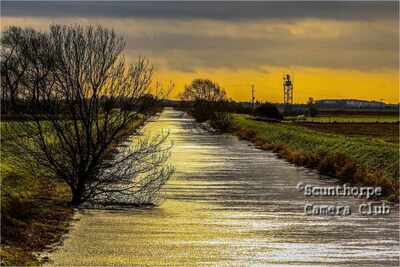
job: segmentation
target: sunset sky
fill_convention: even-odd
[[[250,100],[251,84],[255,85],[257,101],[283,102],[282,77],[285,72],[294,75],[294,103],[305,103],[309,96],[315,99],[338,98],[349,98],[379,100],[391,103],[399,103],[399,2],[230,2],[96,2],[92,1],[84,2],[11,2],[1,1],[1,30],[11,25],[29,26],[37,29],[46,30],[50,24],[62,24],[101,25],[113,29],[125,38],[127,43],[125,55],[130,62],[141,56],[148,58],[155,67],[155,79],[166,84],[171,80],[177,85],[171,97],[174,97],[194,78],[209,78],[219,83],[233,99],[243,101]]]

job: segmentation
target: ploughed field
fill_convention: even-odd
[[[305,120],[307,122],[313,122],[334,123],[392,123],[399,122],[399,115],[395,113],[393,114],[384,114],[370,113],[364,112],[360,114],[332,114],[320,115],[313,117],[306,117]],[[286,119],[293,120],[297,118],[293,116],[291,116]]]
[[[297,125],[306,127],[306,128],[320,132],[337,134],[352,137],[364,137],[368,139],[379,139],[382,141],[399,144],[399,124],[400,126],[399,115],[395,112],[380,112],[364,110],[365,111],[343,111],[343,114],[339,111],[324,113],[314,117],[290,116],[285,117],[285,121],[293,122]]]
[[[371,138],[380,139],[386,142],[395,143],[399,144],[399,123],[379,122],[378,123],[372,122],[341,122],[337,123],[319,122],[311,122],[307,121],[305,122],[296,122],[296,124],[317,131],[328,133],[338,134],[348,136],[357,136]]]

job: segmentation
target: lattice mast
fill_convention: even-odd
[[[285,105],[289,105],[293,104],[293,82],[289,74],[286,74],[283,78],[283,83],[284,99],[284,103]]]

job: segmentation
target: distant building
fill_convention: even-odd
[[[368,101],[364,100],[348,99],[322,99],[324,100],[319,100],[314,103],[319,107],[323,107],[342,108],[385,108],[386,104],[384,102],[378,101]]]

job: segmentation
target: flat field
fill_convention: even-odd
[[[331,123],[309,122],[297,122],[294,124],[301,126],[317,131],[328,133],[338,134],[350,137],[364,137],[367,139],[378,139],[386,142],[393,143],[399,143],[399,123],[375,123],[351,122]]]
[[[321,115],[314,117],[306,117],[305,120],[307,122],[312,122],[335,123],[390,123],[399,122],[399,115],[395,114],[383,114],[367,115],[357,114],[353,115],[347,114],[333,114],[331,115]],[[291,120],[296,120],[296,116],[290,116],[284,119]]]
[[[366,114],[364,111],[364,114],[329,114],[319,115],[315,117],[306,117],[304,118],[293,116],[284,117],[286,121],[295,123],[296,125],[306,127],[306,128],[321,132],[337,134],[352,137],[364,137],[368,139],[378,139],[392,143],[399,143],[399,116],[396,114],[382,114],[376,113]]]

